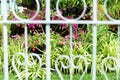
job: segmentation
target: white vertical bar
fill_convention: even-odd
[[[10,11],[12,11],[12,0],[9,0],[9,6],[8,10]],[[9,9],[10,9],[11,10],[9,10]]]
[[[95,24],[93,27],[93,48],[92,61],[92,80],[96,80],[96,57],[97,45],[97,28]]]
[[[4,80],[8,80],[9,79],[8,72],[8,40],[7,29],[7,25],[5,24],[3,24],[3,35],[4,49]],[[6,21],[7,21],[7,0],[2,0],[2,10],[3,20]],[[3,6],[3,4],[4,4],[4,5]]]
[[[50,24],[46,24],[46,79],[49,80],[50,80]],[[46,0],[46,19],[49,23],[50,19],[50,0]]]
[[[6,21],[7,19],[7,0],[1,0],[2,4],[2,12],[4,13],[3,16],[3,20]]]
[[[97,45],[97,25],[93,25],[93,48],[92,61],[92,80],[96,80],[96,59]],[[93,20],[96,21],[97,21],[97,0],[93,0]]]
[[[73,55],[72,52],[73,49],[72,44],[72,25],[70,25],[70,55],[72,56]]]
[[[72,55],[73,57],[72,50],[73,50],[72,43],[72,25],[70,25],[70,80],[74,79],[73,78],[73,73],[72,72],[73,70],[72,63],[73,65],[72,60]]]
[[[50,25],[46,25],[46,79],[49,80],[50,80]]]
[[[120,55],[120,49],[119,51],[120,45],[120,25],[118,25],[118,49],[117,50]],[[119,80],[119,72],[120,70],[117,66],[117,69],[116,74],[117,72],[116,76],[117,74],[116,80]]]
[[[28,80],[28,40],[27,31],[28,33],[27,29],[27,25],[25,23],[25,29],[24,27],[25,32],[24,30],[25,38],[25,54],[26,54],[25,58],[26,66],[25,64],[26,68],[26,80]]]

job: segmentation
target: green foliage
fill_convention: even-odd
[[[0,70],[2,73],[3,69],[3,47],[0,47]]]
[[[120,6],[119,8],[120,4],[119,6],[120,2],[119,0],[113,0],[115,1],[109,0],[107,1],[107,5],[106,8],[107,6],[107,11],[109,15],[113,18],[118,20],[119,19],[120,19],[120,18],[119,15],[120,17],[119,11],[120,13]],[[102,5],[103,7],[104,3],[105,0],[100,0],[98,1],[99,5]]]
[[[29,63],[30,65],[28,67],[28,74],[27,74],[30,80],[31,78],[33,80],[34,78],[38,79],[45,78],[46,73],[45,68],[42,68],[42,66],[38,72],[39,66],[42,65],[38,63],[37,60],[38,59],[34,59],[36,58],[32,56],[30,57],[29,58]],[[25,71],[26,67],[25,63],[24,65],[19,65],[21,64],[17,63],[19,61],[16,61],[20,59],[20,61],[24,63],[25,61],[25,60],[22,55],[21,57],[19,54],[16,54],[15,62],[17,62],[15,64],[23,80],[24,78],[25,80],[26,76],[25,73],[26,75],[26,69]],[[14,68],[13,71],[14,73]],[[32,54],[31,52],[30,54]],[[17,78],[17,75],[16,76]]]
[[[64,9],[65,8],[77,7],[81,8],[79,7],[83,7],[83,1],[81,0],[60,0],[60,2],[59,7]],[[57,0],[55,1],[56,0],[51,0],[51,5],[53,9],[55,8]],[[86,3],[88,5],[92,4],[92,0],[87,0]]]
[[[30,4],[36,1],[34,0],[22,0],[22,3]]]
[[[3,31],[3,27],[1,23],[0,26],[0,47],[2,44],[2,39]]]
[[[31,52],[39,54],[42,54],[46,52],[44,52],[45,50],[45,35],[43,34],[38,34],[31,36],[30,34],[29,37],[29,42],[28,40],[29,44],[29,48],[28,51]]]
[[[84,7],[83,1],[81,0],[60,0],[59,5],[60,6],[58,6],[61,12],[64,17],[75,18],[76,18],[80,15],[82,14]],[[86,1],[87,7],[87,9],[84,17],[90,13],[91,16],[90,10],[91,6],[90,3],[92,3],[92,0],[88,0],[90,1]],[[52,3],[51,8],[53,10],[57,9],[56,8],[56,4],[57,0],[51,0],[51,5]],[[56,12],[55,10],[54,12]],[[88,17],[89,16],[87,16],[87,17]]]
[[[23,74],[25,74],[25,65],[21,65],[17,63],[18,58],[21,62],[24,62],[26,60],[23,58],[24,57],[18,54],[19,52],[24,53],[25,52],[24,39],[23,37],[17,36],[18,37],[14,39],[9,37],[8,40],[9,41],[8,44],[8,56],[9,54],[8,59],[9,63],[8,61],[9,71],[11,73],[15,73],[14,69],[12,65],[12,59],[14,55],[15,57],[15,61],[14,59],[15,63],[15,64],[17,68],[20,73],[20,74],[22,77],[23,78],[27,77]],[[45,69],[46,68],[41,68],[39,72],[37,72],[37,71],[39,64],[38,65],[37,60],[35,60],[36,62],[34,63],[37,63],[33,65],[35,66],[32,66],[28,67],[29,73],[28,75],[31,80],[33,77],[33,76],[37,75],[37,78],[44,78],[45,76],[45,72],[46,74]],[[3,48],[4,47],[0,46],[0,71],[4,70],[3,69]],[[35,58],[34,57],[30,57],[29,60],[30,64],[31,63],[33,62]],[[44,62],[43,63],[44,65]]]
[[[60,0],[60,8],[67,8],[76,7],[80,7],[84,4],[83,3],[81,0],[77,1],[79,0]]]
[[[22,0],[16,0],[17,3],[22,3]]]
[[[0,24],[0,38],[1,38],[3,31],[3,26],[4,25]],[[0,21],[2,19],[1,15],[0,17]]]
[[[108,3],[108,7],[107,5],[108,9],[107,7],[109,15],[114,18],[116,19],[120,19],[119,15],[120,17],[120,6],[119,8],[120,4],[119,6],[120,2],[119,0],[115,0],[111,2],[109,0]]]
[[[0,25],[0,36],[1,38],[3,31],[3,27],[1,23]]]
[[[108,56],[108,55],[112,56],[116,57],[114,56],[118,56],[117,50],[118,46],[117,34],[116,36],[116,34],[111,32],[110,30],[109,32],[109,26],[101,25],[99,26],[98,27],[98,46],[96,47],[98,47],[97,51],[98,49],[98,54],[103,54],[104,56]]]
[[[116,78],[116,73],[114,72],[110,72],[112,73],[107,73],[109,80],[115,80]],[[103,74],[98,73],[96,76],[97,76],[96,79],[97,80],[105,80],[105,76],[104,78]],[[85,77],[84,75],[83,80],[91,80],[92,78],[92,74],[85,74]],[[60,80],[59,76],[55,73],[53,75],[52,73],[51,79],[54,80]],[[73,76],[73,80],[79,80],[79,79],[81,75],[82,74],[76,74],[74,75]],[[68,74],[63,74],[64,80],[68,80],[70,77],[70,75]]]

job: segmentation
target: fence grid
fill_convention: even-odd
[[[46,24],[46,78],[47,80],[51,80],[51,78],[50,74],[51,74],[50,68],[51,64],[50,66],[51,46],[50,41],[51,39],[50,26],[51,28],[50,24],[61,24],[65,23],[70,25],[70,57],[65,55],[62,55],[58,57],[55,64],[56,69],[61,80],[64,80],[57,66],[57,63],[60,58],[65,58],[69,60],[70,60],[70,66],[67,66],[70,68],[78,68],[71,62],[73,62],[73,58],[79,58],[83,59],[86,65],[86,69],[85,71],[86,73],[87,67],[87,63],[86,59],[82,56],[78,55],[79,56],[73,56],[72,51],[73,46],[72,43],[72,24],[76,23],[77,24],[91,24],[93,25],[92,29],[93,33],[93,38],[92,43],[93,43],[92,66],[92,80],[96,80],[96,64],[97,46],[97,25],[100,24],[105,24],[112,25],[110,24],[120,25],[120,20],[116,20],[112,18],[108,15],[106,7],[107,5],[107,0],[105,0],[104,5],[104,9],[106,16],[111,20],[109,21],[101,21],[97,20],[97,4],[98,0],[93,0],[93,20],[80,20],[84,15],[86,11],[87,5],[85,0],[82,0],[84,4],[84,7],[83,12],[78,18],[74,19],[67,19],[61,15],[63,14],[60,13],[59,6],[58,8],[60,0],[57,0],[56,6],[56,10],[59,16],[65,20],[66,21],[60,20],[51,20],[50,17],[51,13],[50,8],[50,0],[46,0],[46,19],[44,20],[34,20],[34,19],[38,14],[40,10],[40,5],[38,1],[39,0],[35,0],[37,4],[37,9],[35,15],[31,18],[27,20],[28,19],[23,19],[16,15],[14,8],[14,3],[15,5],[16,0],[10,0],[11,4],[9,5],[11,5],[10,10],[11,8],[14,15],[18,20],[17,21],[13,20],[7,20],[8,13],[7,10],[7,0],[1,0],[1,4],[2,12],[1,11],[3,19],[4,20],[0,20],[0,24],[1,22],[3,25],[3,32],[4,50],[4,80],[9,80],[8,69],[8,37],[7,28],[7,24],[17,24],[22,23],[26,25],[24,29],[25,29],[25,53],[26,53],[25,55],[21,54],[20,52],[20,55],[23,55],[25,57],[26,69],[26,79],[24,80],[28,80],[28,67],[30,63],[29,64],[28,57],[29,57],[28,50],[28,41],[27,28],[27,24],[32,23],[37,23]],[[22,80],[22,79],[15,67],[17,75],[20,80]],[[118,39],[120,39],[120,34],[119,36],[120,28],[119,26],[118,29]],[[72,80],[72,73],[70,70],[70,80]],[[104,75],[106,78],[106,80],[108,80],[108,78],[104,71]],[[31,56],[36,56],[40,61],[40,59],[37,55],[33,55]],[[85,73],[84,73],[81,77],[80,80],[81,80]],[[66,66],[62,66],[65,68],[67,68]],[[104,63],[107,59],[103,62],[104,65]],[[112,59],[114,58],[109,57]],[[117,63],[116,59],[115,60]],[[118,78],[116,79],[118,80]]]

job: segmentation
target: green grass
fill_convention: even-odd
[[[116,74],[114,73],[109,73],[107,74],[109,78],[109,80],[116,80]],[[59,74],[53,73],[52,72],[51,79],[52,80],[60,80],[59,76],[57,75]],[[92,75],[90,74],[86,74],[83,78],[82,80],[92,80]],[[105,80],[104,76],[101,74],[97,74],[97,79],[95,80]],[[17,75],[9,74],[9,80],[16,80],[15,76]],[[79,74],[75,74],[73,77],[73,80],[79,80],[80,75]],[[65,74],[63,75],[64,79],[65,80],[71,80],[69,78],[69,74]],[[0,80],[4,80],[4,78],[3,73],[0,73]],[[42,79],[38,79],[36,80],[40,80]]]
[[[9,74],[9,80],[16,80],[15,75],[11,74]],[[2,73],[0,73],[0,80],[4,80],[4,74]]]
[[[116,80],[116,74],[114,73],[109,73],[107,74],[109,78],[109,80]],[[83,78],[82,80],[92,80],[92,75],[90,74],[86,74]],[[60,79],[57,74],[53,73],[55,74],[52,74],[51,79],[52,80],[60,80]],[[102,74],[97,74],[97,79],[95,80],[106,80]],[[73,80],[79,80],[80,76],[80,74],[75,74],[73,78]],[[71,80],[69,78],[69,74],[64,74],[63,77],[64,75],[64,80]]]

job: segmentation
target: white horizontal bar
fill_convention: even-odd
[[[35,23],[48,24],[111,24],[120,25],[120,21],[92,21],[88,20],[90,21],[87,20],[75,21],[64,21],[60,20],[56,21],[52,21],[40,20],[24,21],[14,21],[8,20],[6,21],[0,21],[0,23],[7,24],[17,24],[21,23],[24,24],[31,23]]]

